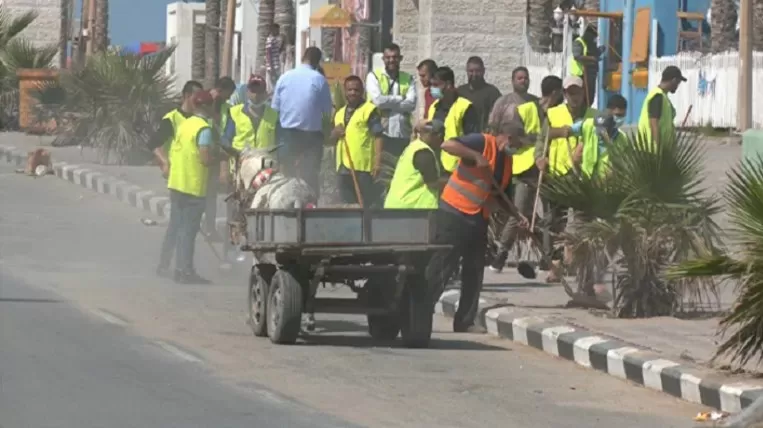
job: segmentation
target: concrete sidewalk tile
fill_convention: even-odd
[[[517,312],[512,306],[482,306],[476,323],[485,327],[489,335],[503,338],[541,350],[547,353],[640,385],[655,390],[669,394],[687,401],[729,412],[737,412],[748,406],[756,399],[763,396],[763,383],[732,381],[721,373],[669,360],[654,352],[608,336],[598,335],[581,328]],[[453,317],[457,308],[459,290],[451,289],[443,293],[436,306],[436,312],[444,316]]]

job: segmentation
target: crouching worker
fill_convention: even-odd
[[[363,205],[367,207],[373,206],[379,198],[379,192],[375,180],[381,168],[381,162],[383,139],[383,127],[380,114],[375,105],[364,98],[364,88],[362,80],[357,76],[348,76],[344,82],[344,91],[347,104],[336,112],[334,119],[334,127],[331,134],[332,139],[337,141],[336,154],[336,163],[340,192],[343,203],[350,204],[359,204],[355,186],[356,179]]]
[[[196,91],[192,97],[192,115],[183,121],[171,146],[169,158],[171,165],[168,181],[171,209],[169,222],[161,251],[160,264],[158,270],[160,274],[168,273],[172,250],[176,251],[176,268],[174,276],[175,282],[187,284],[206,284],[210,282],[196,274],[193,262],[196,236],[199,231],[201,219],[205,209],[205,200],[209,173],[208,167],[219,160],[212,152],[213,135],[210,123],[214,104],[211,94],[207,91]]]
[[[427,121],[417,125],[417,131],[419,138],[411,142],[403,152],[397,163],[384,204],[384,209],[437,209],[440,192],[445,182],[441,176],[438,158],[445,131],[444,123],[439,121]]]
[[[454,332],[480,331],[474,323],[478,312],[478,303],[483,281],[488,220],[492,208],[501,206],[509,212],[516,215],[516,208],[508,205],[507,193],[511,182],[512,170],[512,139],[521,134],[521,128],[510,123],[495,131],[495,135],[485,134],[470,134],[445,141],[441,149],[459,160],[442,193],[435,221],[436,227],[434,243],[452,245],[452,249],[435,252],[426,268],[426,277],[435,302],[439,298],[461,259],[461,277],[462,285],[459,305],[453,321]],[[522,218],[519,225],[526,227],[527,220]]]

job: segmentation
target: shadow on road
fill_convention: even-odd
[[[62,300],[55,299],[33,298],[0,298],[0,303],[62,303]]]

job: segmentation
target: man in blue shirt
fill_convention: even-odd
[[[322,57],[321,51],[316,47],[308,47],[303,55],[302,64],[282,75],[277,82],[273,95],[272,107],[278,114],[279,118],[276,136],[279,145],[278,160],[284,174],[301,177],[310,185],[317,197],[320,191],[320,171],[324,141],[323,129],[324,117],[330,117],[333,107],[330,88],[325,77],[318,71]]]

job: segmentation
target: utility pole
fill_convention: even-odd
[[[89,8],[89,0],[82,0],[81,5],[80,11],[79,34],[76,53],[76,60],[79,66],[84,62],[85,53],[86,49],[86,29],[88,20],[87,15]]]
[[[739,13],[740,25],[739,58],[738,110],[737,127],[741,133],[752,127],[752,61],[753,57],[752,52],[752,0],[741,0]]]
[[[227,2],[226,17],[222,61],[222,65],[220,75],[223,76],[232,76],[232,55],[235,19],[236,0],[222,0]]]
[[[88,8],[87,25],[88,30],[87,33],[87,48],[86,52],[88,57],[92,55],[94,50],[95,21],[96,5],[96,0],[89,0]]]

